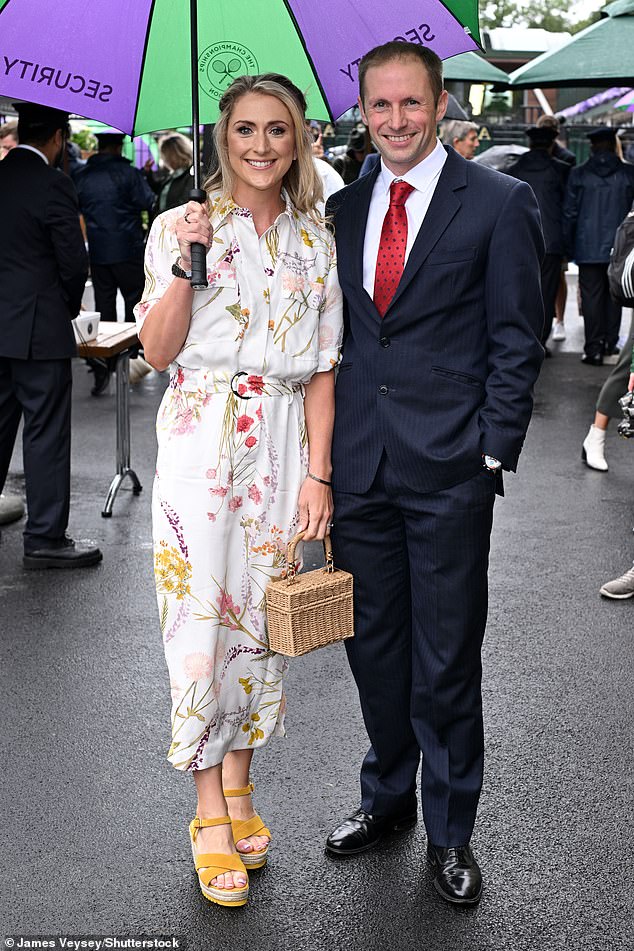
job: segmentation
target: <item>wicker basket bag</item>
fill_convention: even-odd
[[[324,538],[325,567],[297,575],[295,559],[295,547],[303,538],[304,533],[300,532],[289,542],[287,550],[287,576],[272,579],[266,589],[266,603],[269,645],[274,652],[290,656],[298,656],[339,640],[343,640],[353,636],[353,575],[335,568],[331,542],[329,535]]]

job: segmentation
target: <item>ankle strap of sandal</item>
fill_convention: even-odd
[[[235,789],[224,789],[223,792],[224,796],[232,798],[235,797],[240,797],[244,796],[249,795],[254,791],[254,785],[251,781],[247,786],[241,788]]]
[[[191,830],[192,839],[195,843],[198,832],[201,828],[227,825],[231,825],[231,819],[227,816],[215,818],[201,818],[196,815],[192,823],[192,832]]]
[[[217,818],[199,818],[197,815],[194,819],[194,828],[197,829],[231,824],[231,820],[228,816]]]

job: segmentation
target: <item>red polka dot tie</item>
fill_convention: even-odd
[[[408,182],[393,180],[390,189],[390,204],[383,223],[377,258],[374,291],[374,302],[381,316],[384,316],[391,302],[403,272],[404,266],[408,232],[405,202],[414,188]]]

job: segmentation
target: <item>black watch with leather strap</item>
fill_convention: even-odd
[[[187,271],[180,266],[181,260],[180,256],[173,264],[171,270],[173,275],[176,277],[188,280],[190,280],[192,275],[192,270]]]

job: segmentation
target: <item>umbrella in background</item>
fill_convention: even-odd
[[[466,52],[449,58],[443,65],[443,72],[445,80],[483,84],[509,85],[509,75],[489,62],[481,56],[473,52]]]
[[[236,76],[273,71],[287,74],[306,94],[310,118],[335,119],[356,102],[359,59],[372,47],[396,38],[429,46],[443,59],[479,47],[478,0],[391,0],[389,6],[377,0],[202,0],[64,0],[0,0],[0,95],[42,104],[99,120],[131,135],[167,128],[192,125],[194,148],[195,201],[207,198],[200,188],[200,155],[199,124],[215,122],[220,98]],[[206,286],[204,247],[192,249],[193,286]]]
[[[621,109],[630,112],[634,112],[634,90],[630,89],[628,93],[621,97],[614,105],[614,109]]]
[[[511,73],[510,77],[512,88],[527,88],[575,86],[585,87],[598,86],[631,86],[634,82],[634,0],[617,0],[601,9],[602,19],[576,34],[566,43],[553,51],[548,51]]]
[[[469,120],[469,116],[465,110],[460,104],[454,95],[448,92],[448,104],[444,119],[459,120]]]
[[[499,171],[505,172],[517,159],[522,154],[528,151],[527,147],[515,144],[493,146],[482,153],[474,157],[473,161]]]

